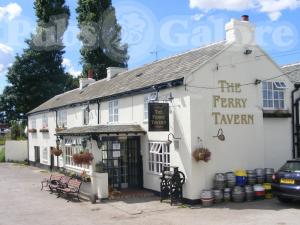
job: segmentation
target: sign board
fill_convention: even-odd
[[[149,127],[148,130],[151,131],[158,132],[169,131],[169,104],[167,103],[149,103],[148,106],[148,123]]]

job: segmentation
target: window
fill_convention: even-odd
[[[118,100],[112,100],[114,101],[110,101],[109,104],[109,122],[118,122],[119,118]]]
[[[148,106],[149,102],[155,100],[157,95],[157,93],[151,93],[147,95],[144,97],[144,120],[147,121],[148,119]]]
[[[71,139],[73,138],[68,138],[66,139],[65,140],[65,154],[64,152],[65,162],[66,166],[76,169],[80,170],[84,170],[88,171],[89,169],[89,165],[75,165],[72,158],[73,154],[77,154],[81,152],[82,151],[81,140],[82,142],[81,138]]]
[[[36,129],[36,119],[32,119],[31,122],[31,129]]]
[[[43,128],[48,128],[48,118],[46,114],[43,114],[42,123]]]
[[[283,82],[263,82],[263,106],[264,108],[275,109],[284,109],[285,107],[284,98],[285,90],[287,87],[285,83]]]
[[[58,127],[67,127],[67,110],[61,110],[57,112],[57,123]]]
[[[83,121],[84,125],[88,125],[89,123],[89,111],[90,113],[89,107],[86,107],[83,112]]]
[[[46,147],[43,149],[42,156],[43,163],[48,163],[48,148]]]
[[[165,142],[150,142],[149,145],[149,160],[148,158],[149,164],[149,171],[154,173],[157,174],[161,174],[164,166],[170,166],[170,152],[168,144]]]

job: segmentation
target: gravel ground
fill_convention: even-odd
[[[236,203],[220,204],[211,208],[202,208],[199,206],[190,207],[184,206],[171,206],[166,203],[160,203],[158,198],[134,199],[122,201],[106,201],[101,203],[93,204],[84,201],[78,202],[69,202],[62,198],[57,198],[55,194],[51,194],[47,191],[40,191],[40,181],[49,174],[39,169],[30,167],[13,164],[0,164],[0,225],[77,225],[91,225],[96,224],[107,225],[111,224],[134,225],[153,225],[157,224],[166,225],[173,225],[201,224],[205,225],[214,224],[239,224],[244,225],[251,224],[255,225],[262,224],[266,225],[273,224],[281,225],[288,224],[300,224],[300,203],[282,204],[275,199],[248,203]]]

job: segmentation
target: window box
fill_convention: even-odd
[[[41,133],[49,133],[49,129],[47,128],[43,128],[39,130]]]
[[[290,112],[287,110],[268,110],[264,109],[263,112],[263,117],[266,118],[290,118],[292,116]]]
[[[31,129],[30,130],[29,128],[28,133],[37,133],[37,129],[33,128]]]

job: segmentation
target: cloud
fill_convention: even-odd
[[[64,58],[62,64],[66,68],[67,72],[71,74],[72,76],[77,77],[81,75],[81,71],[75,69],[70,59]]]
[[[22,10],[21,6],[19,4],[15,3],[9,3],[8,5],[1,7],[0,8],[0,21],[6,18],[9,20],[11,20],[17,17],[21,14]]]
[[[13,53],[13,49],[10,47],[6,45],[0,43],[0,74],[4,73],[8,67],[12,65],[13,64],[11,64],[14,58]]]
[[[221,0],[223,1],[217,0],[189,0],[191,8],[197,8],[205,12],[212,10],[223,10],[234,11],[255,10],[262,13],[266,13],[272,21],[277,20],[282,15],[282,11],[287,10],[291,10],[296,9],[300,7],[300,0]]]
[[[191,15],[191,19],[195,21],[199,21],[206,15],[204,14],[198,13],[200,14],[196,14],[192,16]]]

